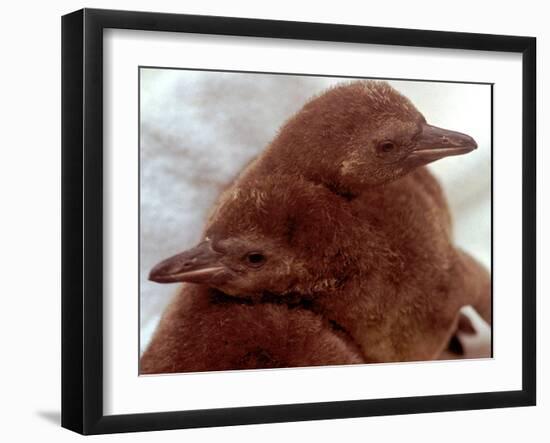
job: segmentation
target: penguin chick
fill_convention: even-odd
[[[315,366],[364,363],[360,352],[352,342],[320,316],[298,306],[290,307],[285,304],[266,303],[252,304],[242,299],[230,298],[215,290],[202,285],[184,284],[181,290],[168,306],[150,343],[140,360],[140,374],[153,374],[187,372]]]
[[[356,218],[341,198],[322,186],[289,176],[277,176],[273,175],[252,183],[245,187],[234,187],[223,193],[220,203],[211,216],[204,233],[204,239],[194,248],[163,261],[151,270],[149,278],[158,283],[180,282],[205,283],[220,290],[229,295],[259,298],[266,293],[284,295],[294,294],[309,295],[325,290],[336,274],[345,273],[349,264],[347,260],[332,260],[341,255],[345,258],[365,254],[365,262],[376,254],[376,250],[364,248],[356,249],[356,239],[369,230],[369,226]]]
[[[450,230],[451,221],[445,197],[434,177],[424,170],[423,166],[436,160],[450,156],[465,154],[477,148],[475,140],[468,135],[430,125],[409,99],[401,94],[384,81],[357,81],[337,86],[312,99],[282,127],[279,133],[267,148],[245,171],[238,180],[242,182],[274,172],[304,177],[312,182],[322,184],[334,192],[349,199],[354,198],[370,188],[396,180],[412,171],[416,171],[416,186],[431,194],[435,204],[439,205],[446,216],[446,222]],[[474,307],[490,322],[491,294],[490,289],[482,294],[476,293],[476,303]],[[485,282],[486,272],[483,267],[479,270],[473,269],[475,274],[482,274]]]
[[[321,184],[342,195],[354,197],[366,189],[398,179],[418,167],[448,156],[464,154],[478,147],[475,140],[468,135],[430,125],[409,99],[401,94],[384,81],[355,81],[334,87],[309,101],[302,109],[289,119],[263,153],[253,161],[238,180],[244,181],[272,173],[301,176],[310,181]]]
[[[435,205],[432,194],[418,189],[418,177],[413,173],[399,180],[371,189],[359,198],[348,201],[324,187],[294,176],[274,175],[231,188],[224,193],[206,228],[204,239],[194,248],[161,262],[150,272],[150,279],[159,283],[186,282],[203,284],[229,295],[257,302],[284,302],[307,301],[307,308],[333,324],[357,345],[365,362],[383,362],[433,359],[443,350],[457,324],[459,308],[471,304],[474,291],[460,252],[452,244],[447,224],[448,214]]]
[[[333,192],[349,199],[374,186],[392,181],[417,168],[402,185],[417,190],[424,200],[431,200],[431,206],[440,207],[438,218],[448,237],[450,230],[450,219],[444,197],[435,179],[423,168],[418,167],[445,156],[463,153],[475,148],[475,142],[466,135],[431,127],[409,101],[383,82],[357,82],[336,88],[310,101],[297,115],[290,119],[264,153],[251,163],[234,186],[246,189],[255,178],[275,171],[321,184]],[[306,298],[315,296],[317,305],[313,307],[326,313],[331,310],[328,294],[346,282],[347,271],[334,266],[311,270],[309,265],[318,263],[317,250],[310,245],[330,237],[330,232],[310,241],[309,252],[297,260],[283,259],[285,250],[281,249],[279,271],[256,273],[254,278],[243,278],[244,262],[257,269],[262,268],[266,257],[254,249],[255,245],[251,238],[233,242],[229,249],[236,248],[233,263],[235,269],[242,269],[229,279],[227,269],[212,261],[211,251],[212,239],[208,238],[192,252],[178,256],[156,267],[150,276],[160,282],[181,281],[201,282],[222,288],[233,295],[245,294],[258,298],[270,291],[284,298],[294,295]],[[365,340],[369,361],[385,361],[427,358],[438,345],[425,343],[426,350],[420,351],[421,343],[412,343],[407,352],[396,349],[411,343],[411,339],[400,341],[400,335],[425,337],[430,328],[419,334],[417,330],[393,326],[394,332],[379,327],[383,339],[377,338],[377,323],[383,323],[384,302],[377,305],[377,297],[371,297],[370,308],[374,308],[368,325],[364,324],[365,299],[351,289],[342,299],[350,303],[349,310],[342,303],[331,313],[360,337],[364,330],[370,330],[370,340]],[[456,259],[453,282],[456,293],[461,286],[464,293],[455,294],[457,300],[465,299],[464,294],[488,293],[480,288],[491,287],[487,273],[465,254],[454,251],[466,260]],[[145,355],[149,355],[162,345],[162,338],[178,329],[173,323],[163,320],[155,339]],[[412,324],[421,324],[417,310],[407,308],[407,298],[414,300],[414,296],[393,296],[401,300],[401,325],[407,317],[407,309],[415,313]],[[289,239],[302,236],[293,234],[295,222],[290,218],[286,224]],[[428,301],[424,324],[432,324],[430,317],[437,317]],[[295,275],[285,280],[278,275],[290,266]],[[334,263],[342,263],[343,253],[333,251]],[[467,277],[470,269],[481,277],[473,282]],[[383,273],[371,279],[370,283],[389,278]],[[371,223],[374,227],[382,218],[371,214]],[[449,315],[441,316],[441,323],[451,322]],[[257,193],[252,200],[264,199],[264,195]],[[311,225],[311,232],[316,233],[320,225]],[[206,288],[202,286],[185,285],[182,292],[189,291],[189,286]],[[194,340],[190,330],[184,340]],[[379,258],[382,264],[385,252],[382,248]],[[214,221],[219,211],[215,211],[209,222]],[[359,296],[357,307],[350,304]],[[400,254],[394,254],[394,262],[399,261]],[[394,317],[398,309],[387,311]],[[238,192],[225,193],[223,199]],[[380,281],[373,292],[380,290]],[[272,210],[265,212],[270,219]],[[398,275],[399,268],[391,270]],[[396,292],[390,284],[391,294]],[[338,220],[338,213],[331,219]],[[426,260],[429,254],[421,256]]]

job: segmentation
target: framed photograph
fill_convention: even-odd
[[[62,426],[83,434],[93,434],[535,405],[536,400],[535,281],[536,234],[535,76],[536,42],[534,38],[235,18],[84,9],[62,17],[62,253]]]

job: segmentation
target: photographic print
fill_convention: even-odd
[[[140,254],[139,273],[140,375],[230,370],[264,369],[480,358],[492,358],[492,203],[492,84],[217,71],[139,67]]]
[[[529,37],[129,11],[82,9],[62,18],[62,427],[86,434],[206,427],[526,406],[536,403],[536,39]]]

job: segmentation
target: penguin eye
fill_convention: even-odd
[[[383,141],[378,144],[378,149],[380,152],[387,153],[392,152],[395,148],[395,144],[391,141]]]
[[[258,267],[263,265],[266,260],[265,256],[262,253],[258,252],[251,252],[246,255],[246,257],[247,263],[251,266]]]

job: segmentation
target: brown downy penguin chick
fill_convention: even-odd
[[[255,304],[229,297],[214,289],[199,284],[185,284],[164,313],[152,340],[140,360],[140,374],[151,374],[227,370],[335,365],[365,363],[357,346],[320,316],[308,310],[281,303],[267,303]]]
[[[334,87],[312,99],[298,112],[286,122],[264,152],[249,165],[237,180],[236,186],[246,186],[246,182],[274,173],[301,177],[324,186],[347,199],[356,198],[369,189],[397,180],[413,171],[415,180],[408,183],[422,192],[430,194],[434,204],[445,214],[445,222],[451,229],[451,222],[446,199],[437,181],[423,165],[450,156],[465,154],[477,148],[475,140],[467,134],[431,126],[410,100],[383,81],[355,81]],[[462,253],[465,267],[470,268],[473,277],[480,276],[482,292],[473,294],[476,301],[474,306],[487,322],[491,322],[491,292],[487,289],[487,270],[466,254]],[[370,204],[367,197],[364,204]]]
[[[419,166],[447,155],[456,155],[475,148],[475,142],[465,135],[429,126],[410,102],[386,84],[378,82],[359,82],[336,88],[311,101],[287,123],[265,152],[248,167],[234,186],[246,187],[248,182],[274,170],[322,184],[333,192],[353,201],[365,189],[395,180]],[[182,291],[161,323],[151,345],[143,357],[149,372],[165,372],[155,369],[155,361],[160,361],[159,351],[176,336],[178,344],[197,339],[190,329],[188,334],[181,334],[182,326],[174,321],[176,311],[193,319],[183,294],[187,292],[208,294],[205,286],[185,285]],[[419,168],[403,182],[404,189],[417,189],[424,200],[431,200],[430,206],[440,207],[439,218],[441,225],[450,229],[450,221],[444,197],[438,184],[425,168]],[[466,255],[461,262],[459,258],[454,267],[458,269],[450,278],[457,289],[462,285],[464,294],[475,296],[488,293],[490,282],[487,272]],[[203,277],[205,283],[220,270],[200,269],[201,260],[195,257],[198,268],[179,279],[193,278],[197,282]],[[171,362],[175,371],[185,371],[188,365],[175,357]],[[353,307],[342,321],[353,321],[363,309]],[[373,310],[372,319],[383,316],[383,307]],[[416,353],[411,350],[408,359],[425,358]],[[386,357],[375,356],[369,359],[387,361]],[[209,323],[210,316],[205,315],[201,323]],[[371,342],[373,351],[377,346],[375,337]],[[254,255],[249,260],[262,260],[260,256]],[[285,366],[297,366],[301,363],[290,362]],[[388,340],[379,340],[386,347]],[[233,366],[226,360],[225,368]],[[428,255],[419,254],[427,261]],[[222,321],[217,327],[228,324]],[[403,330],[401,334],[414,333]],[[458,258],[463,254],[456,251]],[[374,213],[373,222],[378,217]],[[248,333],[254,335],[252,328]],[[348,361],[346,356],[341,362]],[[475,273],[477,278],[470,278]],[[408,358],[395,357],[400,360]]]
[[[463,154],[475,149],[477,145],[473,138],[468,135],[430,125],[409,99],[401,94],[384,81],[355,81],[334,87],[312,99],[284,124],[277,135],[267,147],[246,169],[239,177],[238,182],[246,182],[272,173],[299,176],[315,183],[323,184],[333,191],[349,197],[357,196],[366,189],[393,181],[422,166],[444,157]]]
[[[325,187],[293,176],[273,175],[232,188],[225,192],[206,229],[204,240],[192,249],[162,262],[151,271],[150,278],[158,282],[188,282],[201,284],[248,302],[258,302],[257,322],[264,322],[261,312],[266,304],[297,305],[301,313],[306,310],[316,314],[359,348],[363,362],[383,362],[434,359],[443,350],[456,325],[460,307],[471,303],[471,295],[475,290],[459,252],[452,244],[448,227],[448,214],[435,205],[430,192],[419,192],[416,186],[417,178],[411,174],[397,181],[373,188],[360,199],[345,200]],[[160,331],[151,345],[151,350],[164,341]],[[202,336],[206,347],[214,338]],[[176,327],[161,324],[159,331]],[[270,349],[262,348],[266,355],[272,355]],[[239,340],[232,335],[225,340]]]

